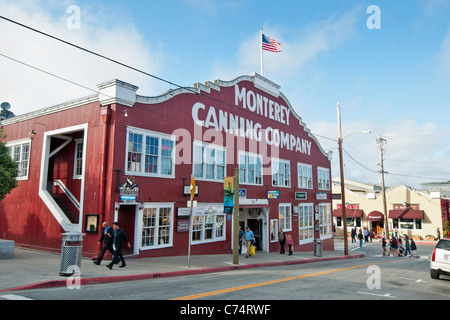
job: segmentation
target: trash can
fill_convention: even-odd
[[[76,272],[80,272],[81,268],[82,248],[83,248],[82,243],[84,239],[84,233],[68,232],[62,234],[62,242],[61,253],[60,268],[59,275],[71,275]]]
[[[314,256],[322,257],[323,249],[323,245],[322,240],[318,239],[316,240],[314,240]]]

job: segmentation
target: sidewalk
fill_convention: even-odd
[[[239,265],[233,265],[233,254],[207,255],[191,255],[189,269],[187,256],[181,256],[133,259],[125,257],[127,265],[125,268],[120,268],[116,264],[111,271],[106,266],[110,261],[104,260],[100,266],[95,265],[91,259],[83,258],[81,264],[81,274],[80,285],[106,283],[188,275],[217,272],[281,265],[289,265],[343,259],[359,258],[365,255],[357,254],[346,256],[340,251],[324,251],[322,257],[316,257],[313,252],[295,252],[291,257],[287,254],[271,253],[257,251],[255,256],[248,258],[243,255],[239,256]],[[24,290],[65,286],[72,277],[59,275],[60,265],[60,254],[21,248],[16,246],[14,250],[14,259],[0,259],[0,292],[19,290]]]

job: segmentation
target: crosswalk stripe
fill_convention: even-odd
[[[11,294],[7,294],[9,295],[4,295],[0,296],[0,298],[2,298],[8,300],[34,300],[23,296]]]

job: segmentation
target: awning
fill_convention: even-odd
[[[379,211],[371,211],[367,217],[367,220],[372,221],[384,221],[384,214]]]
[[[346,217],[349,218],[361,218],[363,213],[363,210],[357,209],[346,209]],[[342,217],[342,209],[334,209],[333,212],[333,216],[336,217]]]
[[[394,219],[424,219],[424,211],[422,210],[389,210],[389,218]]]

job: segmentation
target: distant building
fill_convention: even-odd
[[[257,74],[228,81],[217,81],[169,91],[160,96],[148,97],[137,95],[138,87],[118,80],[109,81],[99,85],[99,94],[3,120],[3,125],[9,149],[20,170],[17,187],[0,204],[0,234],[2,238],[13,239],[18,244],[35,248],[58,251],[61,246],[61,233],[69,231],[85,233],[83,255],[94,255],[99,248],[97,244],[103,221],[118,221],[133,244],[130,253],[142,257],[187,254],[190,236],[193,254],[229,253],[233,245],[233,214],[224,207],[224,179],[234,175],[235,168],[240,168],[239,195],[239,223],[243,229],[249,225],[256,236],[258,249],[268,252],[279,250],[278,233],[280,228],[294,237],[296,250],[313,250],[315,239],[322,239],[326,250],[333,250],[331,198],[331,153],[324,151],[314,136],[296,113],[278,85]],[[192,172],[198,186],[191,233],[189,233],[189,192]]]
[[[439,228],[442,236],[444,223],[448,212],[445,204],[448,201],[430,193],[413,189],[407,186],[394,186],[396,187],[386,188],[386,199],[389,229],[390,232],[397,230],[403,234],[410,236],[417,235],[424,239],[428,235],[436,236],[436,229]],[[383,206],[383,198],[381,187],[371,184],[365,184],[345,179],[345,188],[346,212],[348,231],[354,226],[358,228],[367,228],[372,231],[378,236],[381,236],[385,227],[385,218]],[[342,203],[338,200],[333,200],[333,210],[334,222],[336,226],[337,233],[342,235]],[[341,192],[339,179],[333,179],[333,183],[332,192],[340,195]]]

